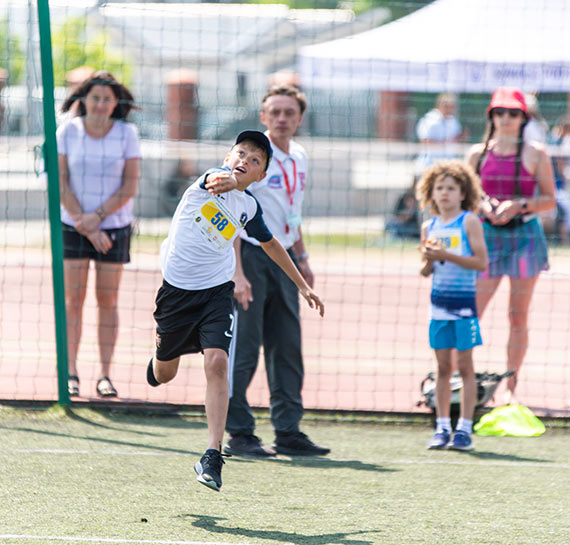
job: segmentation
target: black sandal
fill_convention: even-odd
[[[109,377],[103,375],[97,382],[96,391],[97,389],[97,394],[101,397],[107,398],[113,397],[117,397],[118,394],[111,381]]]
[[[68,393],[70,397],[77,397],[80,395],[79,390],[79,377],[76,375],[69,375],[68,378]]]

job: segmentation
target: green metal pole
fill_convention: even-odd
[[[44,158],[48,179],[48,202],[51,238],[53,291],[54,302],[59,404],[65,407],[70,407],[70,399],[68,389],[68,358],[63,265],[63,247],[60,208],[60,199],[54,95],[54,81],[49,8],[49,0],[38,0],[38,16],[40,40],[41,65],[43,92],[44,131],[45,133]]]

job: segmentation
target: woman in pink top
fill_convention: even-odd
[[[528,119],[528,110],[523,93],[516,88],[500,87],[493,95],[487,113],[489,120],[485,142],[472,147],[467,161],[480,175],[485,196],[481,204],[480,210],[489,256],[489,266],[479,279],[477,285],[477,308],[480,317],[495,293],[503,276],[508,276],[510,280],[509,316],[510,332],[507,347],[507,368],[516,371],[507,384],[506,403],[512,403],[518,375],[528,346],[528,313],[533,292],[539,273],[548,268],[547,246],[541,223],[535,213],[555,208],[555,189],[554,178],[550,159],[542,146],[534,142],[523,142],[523,131]]]

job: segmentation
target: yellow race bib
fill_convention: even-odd
[[[200,230],[207,238],[212,243],[220,249],[225,247],[236,233],[237,224],[231,213],[230,214],[216,198],[212,198],[203,204],[199,211],[195,216],[194,219]]]

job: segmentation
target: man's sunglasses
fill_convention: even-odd
[[[500,117],[501,117],[507,113],[510,117],[515,118],[524,113],[522,110],[518,109],[512,109],[500,107],[496,107],[498,108],[493,108],[491,111],[491,115],[496,115]]]

